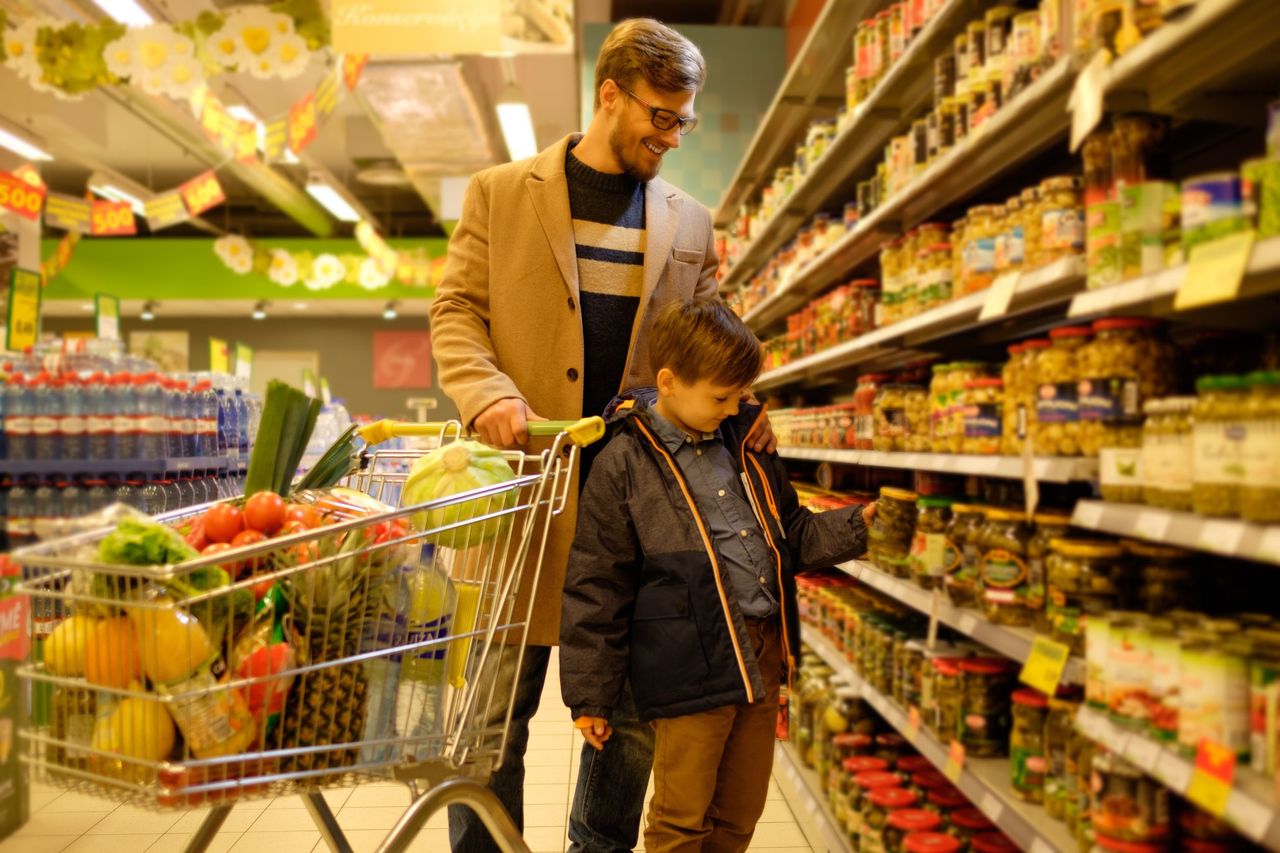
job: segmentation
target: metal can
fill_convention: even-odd
[[[1182,188],[1182,235],[1183,249],[1188,257],[1195,246],[1245,230],[1247,226],[1244,210],[1240,176],[1232,172],[1219,172],[1194,177],[1184,181]]]
[[[1250,676],[1250,756],[1253,770],[1270,775],[1276,774],[1280,756],[1280,631],[1256,629],[1248,632],[1254,644],[1249,666]]]
[[[1132,843],[1148,843],[1167,837],[1171,830],[1169,791],[1163,784],[1147,776],[1138,768],[1120,756],[1100,749],[1092,760],[1090,810],[1094,831],[1100,836]]]
[[[1241,169],[1243,211],[1249,223],[1256,229],[1258,238],[1263,239],[1280,235],[1280,159],[1256,158],[1245,162]]]
[[[1249,720],[1249,642],[1239,635],[1239,624],[1228,620],[1210,620],[1202,630],[1185,631],[1182,641],[1178,746],[1186,755],[1194,754],[1201,740],[1208,739],[1224,745],[1243,757],[1248,756],[1250,731]]]
[[[1106,703],[1112,719],[1122,724],[1142,728],[1147,726],[1150,716],[1151,640],[1146,617],[1140,613],[1117,612],[1110,615],[1108,635],[1105,674]]]

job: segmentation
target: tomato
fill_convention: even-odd
[[[251,589],[256,601],[260,601],[268,595],[275,583],[274,579],[265,579],[251,586]]]
[[[205,518],[201,517],[196,519],[191,528],[184,537],[185,542],[197,551],[203,553],[205,549],[210,543],[209,539],[205,532],[204,519]]]
[[[257,544],[267,539],[266,535],[257,530],[246,529],[235,536],[231,543],[231,548],[240,548]],[[234,574],[237,579],[247,571],[255,571],[265,564],[267,558],[263,556],[257,556],[236,563],[236,570]]]
[[[204,514],[204,529],[206,537],[212,542],[219,543],[230,543],[244,528],[244,519],[242,511],[236,506],[224,503],[215,505]]]
[[[281,536],[287,536],[295,534],[308,532],[310,528],[300,520],[296,519],[288,519],[278,533]]]
[[[244,514],[246,524],[248,528],[270,535],[275,534],[283,525],[285,521],[285,503],[282,497],[274,492],[263,491],[255,494],[248,499],[245,505]]]
[[[314,506],[302,504],[290,504],[286,509],[286,521],[300,521],[306,528],[314,528],[323,525],[323,518],[321,514]]]
[[[319,559],[319,550],[315,542],[305,542],[297,545],[290,549],[290,553],[294,560],[294,565],[304,565],[314,562]]]
[[[222,542],[209,543],[200,553],[204,556],[216,554],[229,551],[233,548],[230,544]],[[233,562],[218,564],[234,578],[237,572],[237,564]]]

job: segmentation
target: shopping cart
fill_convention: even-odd
[[[395,511],[375,502],[400,493],[406,465],[421,452],[362,450],[342,488],[295,496],[327,521],[234,551],[163,565],[121,565],[102,560],[99,549],[120,546],[126,525],[110,525],[16,552],[34,611],[58,622],[20,674],[49,703],[48,723],[20,730],[20,751],[34,778],[56,786],[154,809],[211,808],[186,849],[199,852],[207,847],[238,800],[299,794],[331,849],[351,850],[320,790],[388,779],[408,784],[412,803],[378,849],[404,851],[432,813],[455,802],[473,808],[504,851],[528,851],[510,817],[484,784],[501,763],[510,722],[512,697],[527,637],[533,597],[516,602],[523,581],[536,587],[550,524],[566,505],[579,448],[603,435],[603,422],[596,417],[574,424],[531,424],[531,433],[555,436],[542,453],[503,452],[513,479]],[[157,520],[181,531],[209,509],[204,507],[162,515]],[[390,435],[423,433],[424,425],[383,425],[367,433],[371,444]],[[459,424],[432,425],[449,449],[465,450]]]

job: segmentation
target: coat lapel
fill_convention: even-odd
[[[544,231],[565,285],[571,295],[577,298],[579,289],[575,243],[564,162],[571,136],[542,153],[536,160],[526,184],[535,212]]]
[[[646,248],[643,267],[643,287],[630,338],[631,346],[622,380],[622,390],[627,387],[636,353],[636,343],[651,300],[669,258],[678,227],[682,200],[670,185],[656,177],[646,185],[645,202]]]

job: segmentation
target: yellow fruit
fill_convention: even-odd
[[[175,726],[169,713],[162,703],[152,698],[131,697],[124,700],[108,715],[97,720],[90,745],[96,750],[149,762],[156,762],[165,758],[172,752],[176,739]],[[137,767],[125,764],[123,769],[137,771]],[[138,682],[133,682],[130,689],[140,689]]]
[[[99,620],[81,616],[70,616],[59,624],[44,643],[43,657],[47,670],[54,675],[65,677],[83,676],[86,671],[89,643],[98,625]]]
[[[85,676],[90,683],[98,686],[124,689],[133,681],[141,677],[141,665],[137,640],[127,618],[111,618],[99,621],[89,639],[85,664]]]
[[[155,684],[175,684],[186,680],[214,655],[214,650],[205,631],[198,620],[185,611],[173,605],[170,599],[159,597],[153,603],[163,609],[133,608],[128,615],[143,646],[142,669]]]
[[[848,728],[848,721],[835,707],[828,707],[825,711],[823,719],[825,726],[830,733],[835,734],[843,733]]]

